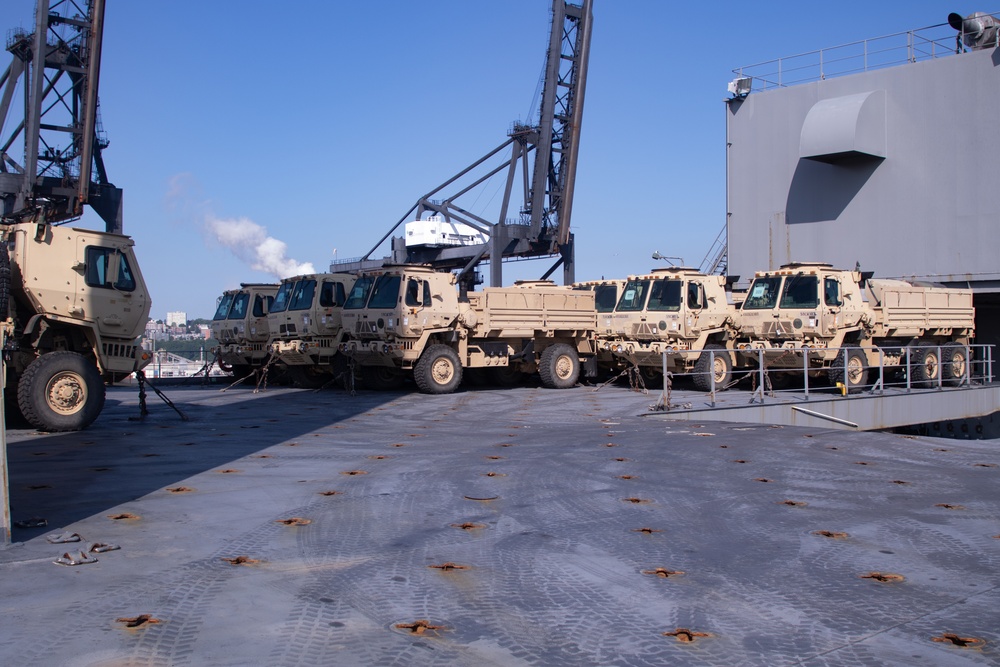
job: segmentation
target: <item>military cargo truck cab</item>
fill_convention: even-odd
[[[740,311],[740,360],[750,367],[759,364],[759,350],[764,350],[767,366],[797,372],[809,367],[811,376],[825,371],[831,383],[840,383],[852,392],[865,386],[872,367],[904,367],[915,386],[931,386],[939,381],[956,385],[964,375],[969,353],[967,347],[974,333],[974,313],[971,290],[919,285],[900,280],[872,279],[873,274],[839,269],[825,263],[807,262],[786,264],[775,271],[756,273]]]
[[[466,292],[462,299],[455,275],[422,266],[394,266],[360,276],[344,308],[344,326],[350,338],[340,348],[361,366],[411,372],[419,389],[426,393],[448,393],[458,388],[465,368],[509,369],[521,373],[538,372],[544,386],[559,388],[573,386],[579,377],[581,361],[592,358],[595,315],[593,292],[557,286],[549,281],[520,282],[512,287],[485,288],[482,292]]]
[[[144,367],[151,358],[137,343],[148,319],[151,302],[134,253],[132,239],[122,235],[48,224],[22,223],[4,226],[0,248],[0,312],[7,318],[4,327],[4,352],[7,358],[7,395],[17,400],[7,405],[18,410],[31,425],[46,431],[82,430],[96,419],[104,405],[104,383],[117,381]]]
[[[692,268],[671,267],[657,269],[648,274],[630,276],[613,311],[598,314],[598,349],[610,352],[619,364],[627,363],[638,367],[648,379],[662,379],[664,352],[667,356],[667,372],[692,373],[696,388],[708,391],[714,385],[717,390],[724,389],[730,381],[734,359],[732,350],[737,328],[735,323],[736,311],[729,301],[726,288],[730,282],[724,276],[702,274]]]

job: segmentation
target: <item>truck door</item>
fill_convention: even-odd
[[[411,276],[407,277],[403,301],[404,305],[402,322],[398,326],[438,326],[439,322],[429,321],[424,309],[432,306],[432,295],[429,281]]]
[[[269,330],[267,318],[271,304],[273,303],[274,297],[260,292],[254,294],[249,327],[248,337],[256,341],[262,342],[266,342]]]
[[[120,248],[94,244],[85,246],[83,260],[85,289],[81,304],[85,318],[95,320],[102,335],[119,336],[129,336],[136,325],[136,318],[141,317],[145,303],[145,295],[133,270],[129,254]]]
[[[700,282],[688,281],[686,284],[686,303],[687,311],[685,321],[688,336],[693,338],[698,336],[702,327],[701,321],[701,315],[706,303],[706,297],[704,287]]]
[[[841,323],[841,312],[843,304],[843,299],[840,282],[835,277],[824,277],[823,286],[823,301],[820,310],[820,321],[818,325],[821,334],[830,334],[836,332]]]
[[[342,325],[342,310],[347,298],[345,286],[343,282],[338,281],[324,280],[321,286],[317,317],[320,327],[330,330],[339,330]]]

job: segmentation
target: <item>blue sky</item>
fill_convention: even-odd
[[[424,194],[502,142],[511,123],[534,115],[549,29],[550,0],[303,1],[299,2],[192,0],[108,0],[100,93],[103,123],[111,144],[104,153],[110,179],[125,191],[125,232],[134,237],[157,320],[168,311],[186,311],[189,317],[210,317],[220,293],[243,282],[276,282],[276,276],[251,267],[258,260],[227,247],[217,232],[249,229],[273,248],[285,243],[283,270],[312,266],[325,271],[331,259],[363,255]],[[577,280],[621,276],[651,269],[654,249],[698,266],[725,222],[725,146],[724,97],[734,68],[865,39],[945,23],[949,12],[969,13],[994,9],[930,1],[809,3],[782,1],[751,3],[719,0],[708,13],[696,13],[694,4],[651,0],[595,0],[592,44],[572,223],[577,242]],[[33,28],[34,0],[1,0],[0,29]],[[505,267],[505,278],[538,277],[551,263],[545,260]]]

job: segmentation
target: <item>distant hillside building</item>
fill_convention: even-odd
[[[176,312],[168,312],[166,316],[166,322],[167,326],[172,326],[183,327],[187,325],[187,319],[186,312],[174,311]]]

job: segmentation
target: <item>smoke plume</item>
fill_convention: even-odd
[[[205,220],[207,230],[223,245],[230,249],[233,254],[250,265],[253,269],[271,274],[280,279],[292,276],[316,272],[314,266],[308,262],[301,263],[286,256],[287,244],[273,237],[269,236],[265,228],[244,217],[233,219],[220,219],[208,214]]]

